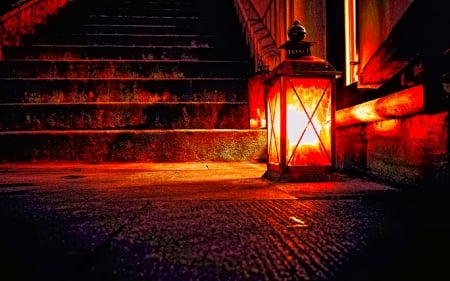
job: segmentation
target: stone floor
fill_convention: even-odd
[[[386,185],[348,177],[338,182],[308,183],[279,183],[267,181],[261,177],[266,168],[262,163],[130,163],[90,164],[70,163],[0,164],[0,280],[413,280],[441,280],[448,278],[447,265],[450,243],[448,193],[434,190],[401,190]]]

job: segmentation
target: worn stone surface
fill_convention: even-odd
[[[366,125],[357,125],[359,126],[341,127],[336,129],[336,150],[335,154],[336,160],[336,168],[342,170],[354,173],[365,173],[367,166],[367,142]]]
[[[247,81],[242,78],[225,80],[221,78],[202,79],[178,78],[146,78],[142,79],[128,78],[94,78],[85,78],[81,77],[69,79],[63,78],[57,79],[49,78],[29,79],[13,78],[0,80],[0,85],[4,93],[0,100],[6,103],[51,103],[55,104],[64,103],[109,102],[168,102],[179,101],[184,102],[188,101],[195,102],[241,102],[247,100]]]
[[[130,60],[122,59],[102,60],[98,59],[46,60],[34,60],[20,59],[0,63],[0,75],[6,77],[15,78],[13,77],[33,78],[37,77],[44,78],[55,78],[106,77],[129,78],[188,78],[229,77],[244,76],[248,74],[248,62],[244,60],[184,60],[180,59],[152,60]],[[168,40],[178,40],[177,36],[159,35]],[[195,41],[197,35],[178,35]],[[142,36],[151,38],[150,35],[143,34]],[[211,70],[210,72],[205,72],[205,67]],[[157,38],[159,43],[162,45],[161,38]],[[85,31],[90,34],[95,31]],[[176,31],[174,27],[170,32]],[[117,41],[116,44],[121,45]],[[155,33],[159,31],[152,31]]]
[[[189,103],[167,102],[143,103],[92,103],[70,103],[26,104],[19,106],[15,104],[0,104],[0,131],[45,130],[121,129],[249,129],[249,123],[248,103]]]
[[[228,161],[253,160],[263,158],[265,142],[262,132],[248,132],[249,122],[247,83],[251,58],[241,34],[241,28],[230,1],[200,1],[196,0],[176,1],[73,1],[63,14],[58,14],[24,39],[20,47],[5,48],[4,57],[0,64],[0,141],[3,145],[0,149],[0,161],[158,161]]]
[[[420,114],[409,117],[388,120],[360,125],[337,128],[336,157],[338,169],[363,174],[377,178],[381,180],[404,185],[434,185],[448,186],[448,112],[433,114]]]
[[[58,131],[0,132],[0,142],[6,144],[15,144],[10,146],[6,145],[0,147],[0,156],[2,160],[7,162],[22,161],[73,161],[92,162],[119,161],[158,162],[221,161],[245,161],[265,159],[267,147],[265,130],[216,130],[212,129],[192,130],[176,130],[88,130]]]
[[[432,185],[437,184],[445,185],[445,181],[448,181],[448,111],[443,113],[430,115],[420,114],[409,118],[397,119],[374,123],[368,126],[367,133],[368,143],[367,160],[369,169],[371,174],[382,179],[409,185],[428,183]]]
[[[0,164],[0,267],[2,279],[9,280],[316,280],[410,280],[415,277],[424,280],[437,280],[446,270],[446,260],[441,258],[449,249],[448,205],[443,194],[421,193],[407,193],[381,184],[355,179],[337,183],[272,183],[261,178],[266,165],[254,163],[138,163],[90,165],[80,163],[48,164]]]

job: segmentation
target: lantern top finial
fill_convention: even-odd
[[[299,20],[294,20],[293,24],[288,28],[288,34],[289,40],[279,47],[286,50],[286,57],[290,59],[296,59],[300,58],[304,56],[310,56],[311,54],[310,48],[313,44],[313,42],[309,42],[304,40],[306,33],[306,28],[301,24]]]
[[[295,41],[303,41],[306,35],[306,28],[301,24],[299,20],[295,20],[288,30],[288,36],[290,40]]]

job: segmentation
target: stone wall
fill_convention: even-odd
[[[400,185],[409,186],[428,186],[435,187],[448,185],[449,153],[448,125],[449,116],[448,111],[438,113],[430,114],[419,112],[412,115],[395,118],[383,118],[384,120],[368,122],[362,122],[346,126],[338,126],[336,134],[336,166],[338,170],[365,176]]]

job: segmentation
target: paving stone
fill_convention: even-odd
[[[266,164],[250,163],[205,162],[201,163],[152,163],[104,164],[56,163],[0,164],[0,269],[6,280],[399,280],[420,277],[424,280],[437,280],[445,271],[445,259],[438,258],[449,250],[448,235],[448,193],[399,190],[382,184],[351,178],[346,181],[325,183],[273,183],[261,178]]]

